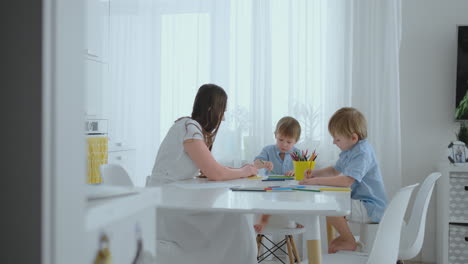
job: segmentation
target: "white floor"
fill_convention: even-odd
[[[278,261],[270,260],[264,260],[266,261],[262,261],[261,264],[282,264],[281,262],[277,260]],[[289,264],[289,260],[282,260],[287,264]],[[303,263],[302,261],[301,263]]]
[[[264,260],[266,261],[262,261],[261,264],[283,264],[280,261],[276,260],[277,261],[271,260]],[[421,262],[408,261],[403,262],[406,264],[426,264]],[[282,260],[287,264],[289,264],[289,260]],[[300,262],[303,263],[307,263],[307,261],[305,262]]]

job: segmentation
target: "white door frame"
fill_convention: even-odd
[[[42,221],[41,248],[42,256],[41,263],[53,264],[70,263],[84,263],[84,238],[85,200],[84,192],[85,178],[84,109],[84,64],[83,59],[84,39],[85,1],[69,0],[42,0],[43,14],[42,87],[43,117],[42,160]]]

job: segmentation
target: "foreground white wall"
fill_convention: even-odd
[[[402,151],[402,182],[404,186],[417,182],[422,182],[429,173],[436,170],[436,164],[441,161],[446,161],[445,151],[449,142],[455,139],[454,131],[456,126],[453,118],[455,105],[456,51],[456,25],[468,25],[468,0],[452,0],[448,1],[432,0],[402,0],[402,39],[400,55],[401,105]],[[435,263],[436,256],[435,251],[435,200],[433,197],[428,217],[428,222],[421,260],[430,263]]]

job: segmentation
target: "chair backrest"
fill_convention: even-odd
[[[115,164],[105,164],[100,166],[100,171],[102,179],[102,183],[106,185],[125,186],[134,186],[134,185],[125,169],[119,165]]]
[[[406,260],[416,257],[422,248],[424,237],[427,212],[434,186],[437,180],[441,177],[441,173],[437,172],[434,172],[427,177],[422,184],[417,194],[410,216],[408,223],[403,229],[400,244],[399,259]]]
[[[397,260],[399,248],[402,224],[406,209],[413,190],[418,184],[414,184],[403,188],[398,191],[388,205],[381,220],[375,239],[374,243],[367,262],[369,264],[395,264]]]
[[[149,184],[151,180],[151,175],[148,175],[145,180],[145,187],[149,187]]]

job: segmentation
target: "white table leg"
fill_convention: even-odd
[[[304,235],[304,239],[306,242],[305,248],[306,247],[308,263],[311,264],[321,264],[322,262],[321,248],[320,237],[320,223],[319,216],[315,215],[307,216],[305,225],[306,231]]]

